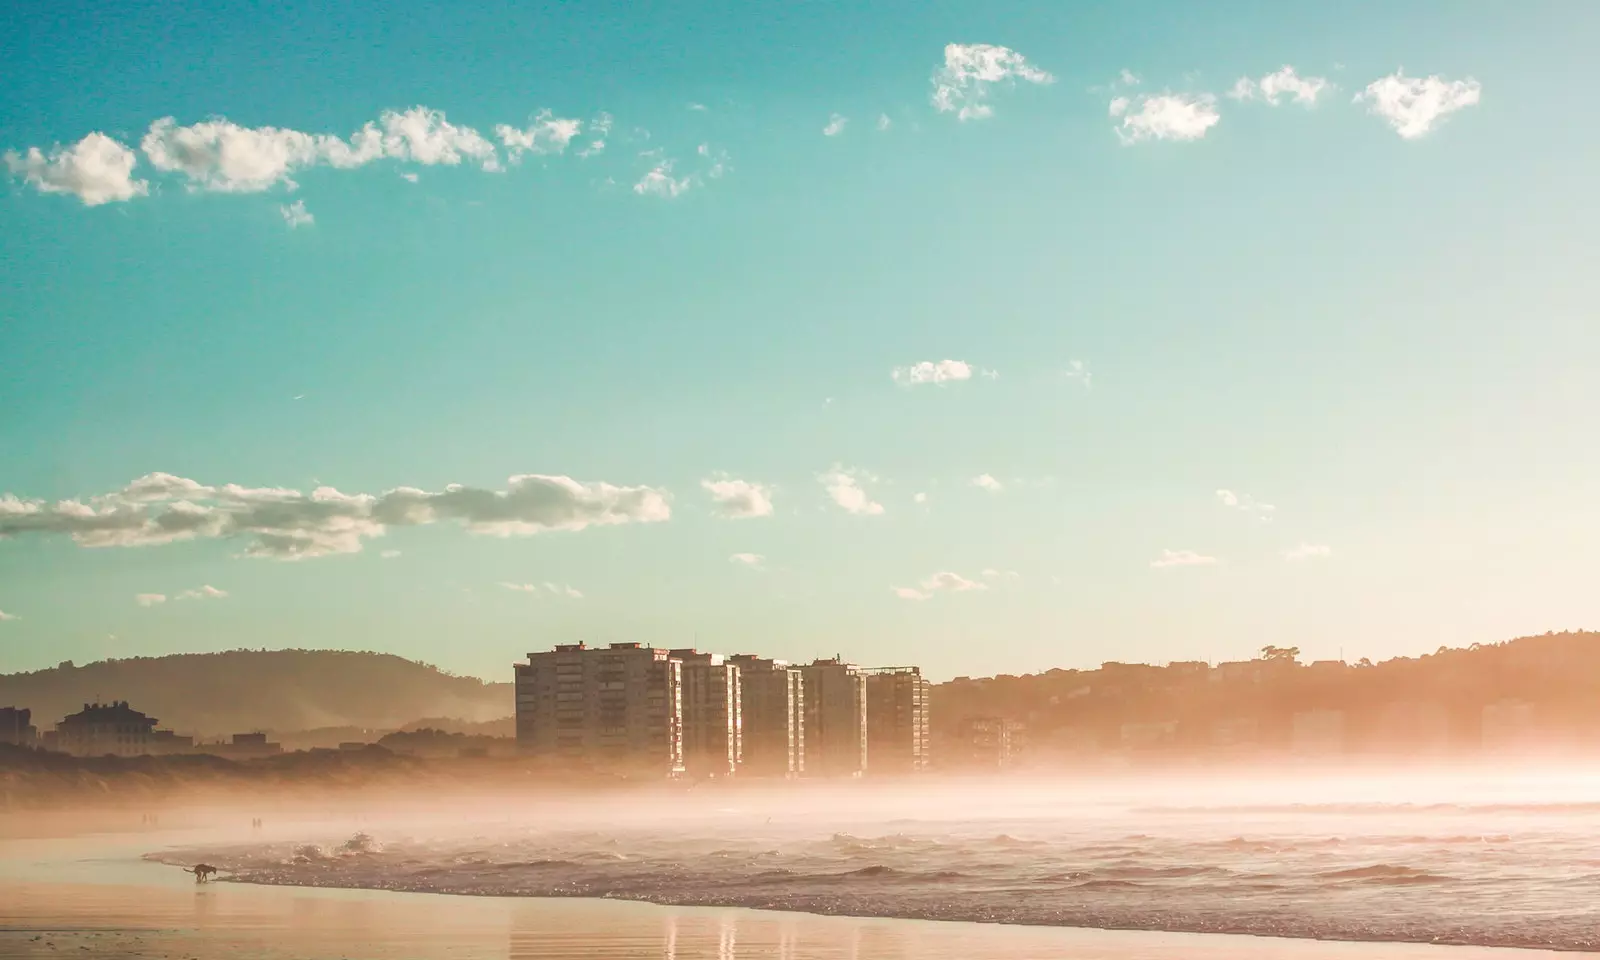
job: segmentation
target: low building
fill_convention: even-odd
[[[964,717],[957,726],[957,743],[961,754],[947,759],[941,751],[939,762],[941,769],[945,766],[995,770],[1010,768],[1016,760],[1024,725],[1009,718],[989,716]]]
[[[868,750],[866,676],[858,666],[837,658],[820,659],[802,668],[805,687],[804,691],[806,770],[808,776],[831,777],[858,777],[866,774],[869,759]]]
[[[131,708],[125,700],[104,704],[96,703],[84,704],[82,710],[65,718],[56,725],[56,749],[74,756],[95,757],[110,755],[130,757],[150,754],[157,720]]]
[[[32,723],[31,709],[8,707],[0,707],[0,743],[23,747],[33,747],[37,745],[38,735],[37,729]]]
[[[740,770],[743,752],[741,711],[742,707],[740,666],[727,661],[721,654],[702,653],[692,649],[673,649],[668,655],[682,663],[683,750],[685,771],[695,777],[728,777]]]
[[[281,744],[269,741],[267,733],[254,732],[234,734],[227,742],[203,745],[199,748],[200,752],[235,760],[244,760],[281,754],[284,750]],[[366,745],[359,743],[358,748]]]
[[[885,667],[865,670],[867,749],[873,775],[919,773],[929,767],[929,719],[930,683],[922,677],[918,667]]]
[[[729,658],[740,670],[743,759],[742,773],[749,776],[794,778],[803,775],[806,767],[805,732],[805,689],[802,671],[782,661],[762,658],[754,655],[737,655]]]
[[[148,748],[148,752],[153,755],[176,755],[194,752],[195,740],[194,736],[180,735],[172,730],[156,729],[151,732]]]

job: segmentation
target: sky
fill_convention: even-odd
[[[581,639],[922,667],[934,679],[1135,661],[1244,659],[1267,644],[1300,646],[1306,659],[1378,659],[1599,623],[1598,294],[1592,55],[1600,8],[1590,3],[1028,3],[415,5],[222,2],[188,16],[161,4],[25,4],[0,37],[0,557],[0,671],[172,652],[291,646],[383,650],[499,681],[525,653]]]

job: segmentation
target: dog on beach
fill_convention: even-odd
[[[192,873],[196,878],[196,883],[203,883],[207,882],[220,871],[218,868],[209,864],[201,863],[192,868],[184,868],[185,872]]]

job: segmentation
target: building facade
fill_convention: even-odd
[[[84,705],[82,710],[63,719],[56,726],[55,749],[74,756],[95,757],[110,755],[130,757],[149,754],[159,746],[154,744],[157,720],[131,708],[126,701],[115,701],[107,704],[93,703]]]
[[[806,768],[805,733],[805,688],[802,670],[777,660],[766,659],[753,655],[736,655],[729,660],[740,669],[743,730],[743,772],[749,776],[791,778],[803,775]]]
[[[682,663],[683,745],[685,771],[697,777],[728,777],[738,772],[743,758],[741,668],[718,654],[702,653],[692,649],[675,649],[668,652],[670,657]]]
[[[808,776],[831,777],[856,777],[864,775],[868,768],[867,677],[860,667],[835,658],[820,659],[802,668],[804,687],[804,718],[805,768]]]
[[[929,766],[929,706],[931,684],[922,677],[918,667],[889,667],[865,670],[867,745],[873,775],[923,773]]]
[[[960,752],[958,756],[948,756],[941,749],[939,763],[941,767],[993,770],[1007,769],[1015,763],[1024,725],[1012,719],[994,716],[964,717],[957,726],[956,745]]]
[[[592,649],[580,643],[556,646],[552,651],[529,654],[527,664],[515,664],[516,724],[519,750],[525,755],[613,773],[674,776],[684,772],[683,664],[665,651],[629,642]]]
[[[32,725],[31,710],[11,707],[0,707],[0,743],[31,748],[36,745],[38,733],[37,729]]]

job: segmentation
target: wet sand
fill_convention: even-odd
[[[378,960],[731,960],[744,957],[796,960],[1046,960],[1527,960],[1565,956],[1546,952],[1388,944],[1361,944],[1241,937],[1087,930],[839,917],[733,909],[670,907],[606,900],[448,897],[437,895],[254,886],[224,882],[201,884],[175,868],[139,860],[140,855],[190,838],[148,836],[0,843],[0,957],[159,958],[166,960],[334,960],[339,957]]]

